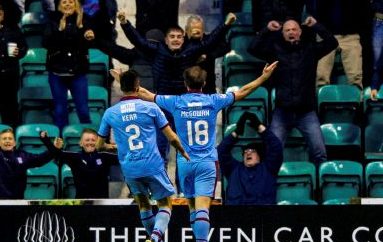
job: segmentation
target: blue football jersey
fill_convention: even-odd
[[[160,107],[172,113],[174,120],[177,133],[181,140],[182,145],[188,153],[192,162],[211,161],[217,161],[218,159],[217,152],[215,147],[216,139],[216,125],[217,113],[224,108],[231,105],[234,101],[234,93],[224,94],[214,94],[210,95],[199,93],[188,93],[179,96],[171,95],[157,95],[155,101]]]
[[[156,140],[156,128],[162,128],[166,126],[168,122],[164,114],[155,103],[147,102],[137,98],[128,97],[106,110],[102,119],[98,134],[103,137],[108,136],[112,127],[117,146],[119,159],[123,173],[126,178],[133,178],[149,176],[153,175],[164,169],[164,162],[158,150]]]

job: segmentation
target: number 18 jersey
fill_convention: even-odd
[[[131,97],[125,97],[122,101],[107,109],[102,119],[98,134],[102,137],[108,136],[111,128],[113,128],[114,135],[117,146],[119,159],[123,173],[126,178],[133,178],[149,176],[156,174],[161,170],[164,170],[164,161],[159,153],[156,141],[156,128],[162,129],[169,124],[164,114],[156,104],[144,101],[140,99]]]
[[[215,147],[216,141],[216,121],[218,112],[224,108],[231,105],[234,101],[234,93],[224,94],[214,94],[210,95],[199,93],[188,93],[179,96],[171,95],[157,95],[155,98],[155,102],[162,108],[168,111],[173,115],[177,134],[180,138],[183,146],[193,162],[210,161],[217,161],[218,159],[217,152]]]

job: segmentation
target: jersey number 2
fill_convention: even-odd
[[[138,126],[133,124],[126,127],[126,132],[128,133],[132,132],[133,133],[128,139],[129,149],[132,150],[142,149],[143,147],[143,143],[142,141],[138,141],[134,140],[137,139],[140,135],[140,130]]]

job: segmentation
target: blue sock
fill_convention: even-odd
[[[152,210],[142,210],[144,211],[140,211],[140,215],[141,221],[146,230],[147,234],[150,236],[153,230],[155,221],[155,217],[152,212]]]
[[[193,233],[194,233],[195,228],[194,224],[195,226],[196,211],[194,210],[190,210],[190,225],[192,229]]]
[[[171,214],[171,210],[168,208],[160,208],[156,216],[155,221],[154,229],[153,229],[151,237],[155,241],[157,242],[162,241],[166,228],[167,229],[169,221],[170,221]]]
[[[197,242],[199,242],[208,241],[208,237],[210,228],[209,211],[208,209],[200,209],[196,211],[194,226],[194,232],[196,239]]]

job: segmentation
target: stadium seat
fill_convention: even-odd
[[[353,124],[349,123],[336,123],[334,124],[325,124],[321,125],[321,129],[323,134],[327,151],[328,160],[336,159],[347,160],[352,160],[361,161],[363,158],[361,150],[361,131],[359,127]]]
[[[383,123],[381,124],[373,124],[369,125],[365,128],[364,137],[364,156],[365,160],[369,161],[378,160],[383,160]]]
[[[327,200],[322,203],[324,205],[349,205],[350,203],[350,199],[348,198],[340,198],[338,199],[333,199]]]
[[[26,56],[25,56],[19,61],[20,65],[20,69],[23,76],[25,72],[42,72],[46,71],[46,62],[47,50],[44,48],[30,48],[27,52]]]
[[[370,94],[371,90],[370,87],[364,89],[364,116],[366,120],[366,125],[373,124],[383,124],[383,86],[381,86],[378,92],[377,96],[378,100],[373,102],[370,98]]]
[[[303,161],[291,161],[283,163],[279,171],[277,183],[277,201],[286,201],[297,202],[302,201],[313,200],[313,192],[316,187],[316,172],[315,167],[312,163]]]
[[[21,24],[21,28],[24,34],[28,35],[28,34],[32,33],[36,33],[43,34],[47,23],[49,19],[48,18],[48,14],[45,12],[26,12],[22,17]]]
[[[27,170],[27,187],[24,193],[24,199],[52,199],[57,198],[57,182],[58,168],[56,164],[52,161],[41,167],[31,168]]]
[[[52,113],[53,107],[53,101],[50,88],[49,86],[45,87],[31,86],[27,86],[19,89],[18,93],[19,107],[21,114],[23,124],[24,123],[52,123],[53,121]]]
[[[42,44],[43,36],[46,25],[48,21],[48,14],[45,12],[26,12],[22,17],[21,24],[21,28],[25,37],[27,44],[29,48],[41,48]]]
[[[322,198],[322,201],[325,202],[332,199],[349,199],[353,197],[360,197],[363,183],[363,166],[359,163],[354,161],[338,160],[328,161],[321,164],[319,170],[319,179]]]
[[[62,186],[63,198],[70,199],[74,199],[76,195],[76,190],[74,182],[73,175],[71,171],[70,167],[65,164],[62,167],[61,171],[62,173]]]
[[[50,87],[49,85],[48,76],[48,72],[37,73],[33,72],[26,72],[23,76],[21,80],[21,87]]]
[[[48,135],[51,139],[53,141],[55,137],[59,137],[59,130],[57,126],[50,124],[25,124],[17,127],[15,134],[16,138],[17,147],[31,153],[40,153],[46,150],[45,145],[41,142],[40,137],[40,131],[47,131]]]
[[[67,126],[63,128],[62,134],[64,142],[64,149],[68,151],[71,151],[76,152],[81,151],[81,147],[79,145],[80,138],[83,130],[85,128],[91,128],[97,131],[97,126],[89,124],[73,124]]]
[[[44,11],[43,6],[43,1],[39,0],[32,0],[30,1],[24,1],[28,4],[25,5],[25,11],[28,12],[40,12]]]
[[[108,94],[108,92],[106,88],[98,86],[89,86],[88,89],[88,105],[91,110],[101,111],[101,112],[105,111],[108,106],[109,99]],[[69,106],[70,108],[74,108],[75,106],[72,95],[69,92],[68,96],[69,102],[68,100]]]
[[[11,126],[4,124],[0,124],[0,132],[6,129],[10,129],[11,127]]]
[[[367,164],[365,168],[365,181],[367,192],[367,197],[383,198],[383,161],[375,161]]]
[[[361,92],[359,88],[353,85],[326,85],[319,88],[318,93],[318,113],[321,123],[358,123],[360,115],[361,109]]]
[[[227,115],[226,118],[226,124],[232,124],[237,122],[242,114],[246,111],[251,112],[257,114],[260,120],[265,124],[267,124],[268,110],[268,93],[267,89],[263,87],[259,87],[258,89],[253,92],[248,96],[244,99],[236,102],[226,110]],[[240,88],[238,86],[234,86],[227,89],[226,93],[235,91]]]
[[[278,201],[277,204],[278,205],[317,205],[319,204],[315,201],[310,199],[301,199],[297,198],[299,199],[294,199],[293,201],[289,200]]]
[[[98,86],[107,87],[108,76],[109,68],[109,59],[108,55],[97,49],[92,48],[90,49],[89,50],[89,69],[87,74],[88,82],[89,86]]]
[[[299,130],[295,128],[293,128],[287,135],[284,147],[283,153],[284,161],[305,161],[309,160],[309,156],[308,147],[306,143],[305,139]]]
[[[252,11],[252,0],[243,0],[242,5],[242,12],[249,13],[253,12]]]

